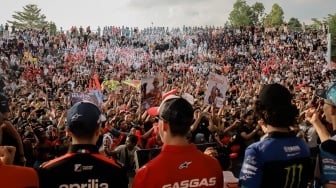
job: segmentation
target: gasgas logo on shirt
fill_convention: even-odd
[[[99,182],[99,180],[97,179],[88,179],[88,182],[78,183],[66,184],[62,184],[58,187],[61,188],[107,188],[109,187],[108,183]]]
[[[183,180],[179,182],[175,182],[171,184],[167,184],[162,186],[162,188],[181,188],[198,187],[208,187],[216,185],[216,177],[211,177],[211,178],[193,179],[187,180]]]

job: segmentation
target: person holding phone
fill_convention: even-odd
[[[318,89],[315,94],[322,99],[321,109],[317,108],[311,108],[307,110],[305,115],[306,119],[313,125],[321,141],[319,148],[319,156],[320,158],[319,169],[321,172],[321,176],[318,181],[322,185],[327,188],[335,188],[336,186],[336,133],[336,83],[330,83],[328,87],[324,89]],[[332,132],[328,131],[322,120],[321,115],[322,111],[323,112],[326,122],[332,124]]]

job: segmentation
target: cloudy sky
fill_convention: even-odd
[[[235,0],[54,0],[1,0],[0,13],[0,23],[6,23],[7,20],[12,20],[12,16],[15,11],[22,11],[24,6],[28,4],[35,4],[41,9],[41,13],[47,17],[47,20],[55,22],[58,27],[62,27],[67,30],[73,25],[81,26],[85,27],[90,25],[92,29],[102,26],[110,25],[121,26],[123,25],[132,27],[137,26],[141,28],[153,25],[156,26],[180,26],[187,25],[191,26],[200,25],[209,25],[222,26],[228,19],[228,14],[232,11]],[[277,3],[282,7],[285,14],[285,20],[289,21],[289,18],[294,17],[305,23],[311,23],[311,18],[315,18],[322,19],[329,14],[335,14],[336,0],[246,0],[249,5],[259,2],[263,3],[265,7],[265,12],[269,13],[273,4]]]

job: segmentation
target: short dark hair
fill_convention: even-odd
[[[132,144],[137,144],[138,141],[138,137],[135,135],[131,134],[127,136],[127,137]]]
[[[256,101],[254,110],[259,117],[264,120],[266,124],[276,127],[288,127],[296,123],[299,111],[294,103],[293,105],[291,101],[293,97],[287,88],[279,84],[270,84],[263,87],[263,88],[260,92],[259,97]]]
[[[84,139],[88,139],[93,138],[93,137],[95,133],[94,129],[95,130],[99,129],[99,126],[95,127],[89,127],[83,126],[81,122],[72,122],[71,125],[72,126],[67,128],[71,131],[71,133],[74,135],[78,138]]]
[[[190,129],[190,127],[193,122],[193,117],[194,111],[192,106],[188,101],[181,97],[177,97],[173,98],[170,98],[163,102],[160,107],[159,110],[159,117],[168,123],[172,135],[174,136],[178,135],[183,136],[187,134]]]

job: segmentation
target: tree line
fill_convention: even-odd
[[[299,30],[303,27],[298,18],[291,17],[287,22],[284,19],[284,12],[281,6],[276,3],[272,5],[272,9],[269,13],[265,13],[265,8],[263,3],[257,2],[249,6],[245,0],[237,0],[234,4],[232,10],[229,15],[228,21],[225,24],[226,26],[235,27],[253,26],[257,27],[264,26],[278,27],[286,24],[290,30]],[[12,25],[12,28],[23,29],[28,29],[39,30],[48,29],[51,34],[56,34],[57,28],[56,24],[51,21],[47,21],[45,15],[41,13],[41,9],[39,9],[37,5],[33,4],[29,4],[23,7],[23,11],[16,11],[12,16],[13,20],[7,22]],[[315,29],[319,29],[322,25],[327,27],[332,37],[332,58],[336,60],[336,13],[332,14],[328,14],[327,17],[322,20],[319,20],[315,18],[311,18],[313,24],[306,26]]]

